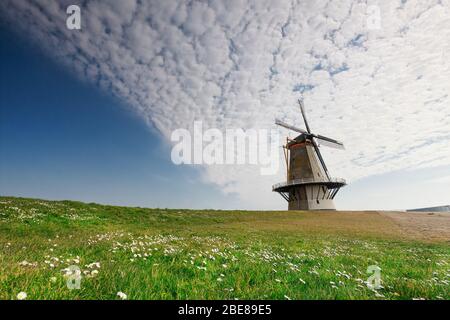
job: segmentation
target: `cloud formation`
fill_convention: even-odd
[[[81,6],[82,31],[69,30],[65,27],[66,7],[74,1],[51,1],[1,0],[0,16],[82,77],[121,98],[161,133],[168,143],[172,129],[192,127],[195,120],[202,120],[206,126],[220,128],[272,128],[275,116],[294,121],[296,125],[303,126],[295,100],[303,93],[312,130],[343,141],[348,149],[344,152],[323,149],[333,175],[353,180],[394,170],[445,165],[450,165],[450,19],[449,0],[349,1],[282,1],[278,0],[142,1],[129,0],[89,1]],[[259,169],[252,166],[207,166],[203,171],[205,182],[218,184],[226,192],[236,192],[242,197],[244,207],[261,208],[279,208],[285,205],[271,190],[271,184],[283,179],[282,169],[278,176],[259,176]]]

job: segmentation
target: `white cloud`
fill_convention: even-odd
[[[195,119],[213,127],[271,128],[275,115],[297,120],[296,125],[302,125],[295,101],[303,89],[311,126],[315,131],[344,141],[348,150],[344,152],[323,149],[332,174],[352,180],[393,170],[450,164],[450,55],[450,10],[448,1],[302,1],[174,1],[89,1],[82,9],[82,32],[65,29],[65,8],[71,1],[46,1],[2,0],[0,4],[0,15],[82,76],[123,99],[150,124],[154,125],[167,140],[172,130],[183,127],[191,128]],[[216,183],[226,192],[237,192],[242,198],[244,207],[269,208],[285,206],[281,199],[271,193],[271,185],[283,178],[281,173],[277,176],[259,176],[259,168],[248,166],[211,167],[204,169],[204,181]],[[367,23],[367,7],[374,4],[380,8],[381,29],[369,29]]]

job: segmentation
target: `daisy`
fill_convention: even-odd
[[[127,295],[124,293],[120,291],[117,293],[117,295],[121,300],[125,300],[127,299]]]
[[[17,299],[20,300],[25,300],[27,298],[27,294],[25,292],[21,292],[17,294]]]

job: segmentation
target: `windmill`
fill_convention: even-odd
[[[344,149],[343,143],[333,139],[317,134],[311,132],[306,116],[303,102],[299,100],[300,109],[306,128],[306,130],[290,125],[280,120],[276,119],[276,124],[290,130],[300,133],[296,138],[292,139],[286,138],[286,145],[283,146],[287,170],[287,181],[276,184],[272,187],[272,190],[279,193],[284,199],[288,201],[288,210],[335,210],[335,208],[333,200],[340,188],[346,185],[345,180],[331,177],[319,149],[319,145],[327,146],[339,149]]]

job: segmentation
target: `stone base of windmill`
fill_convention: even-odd
[[[318,199],[316,200],[293,200],[288,202],[288,210],[336,210],[333,199]]]

